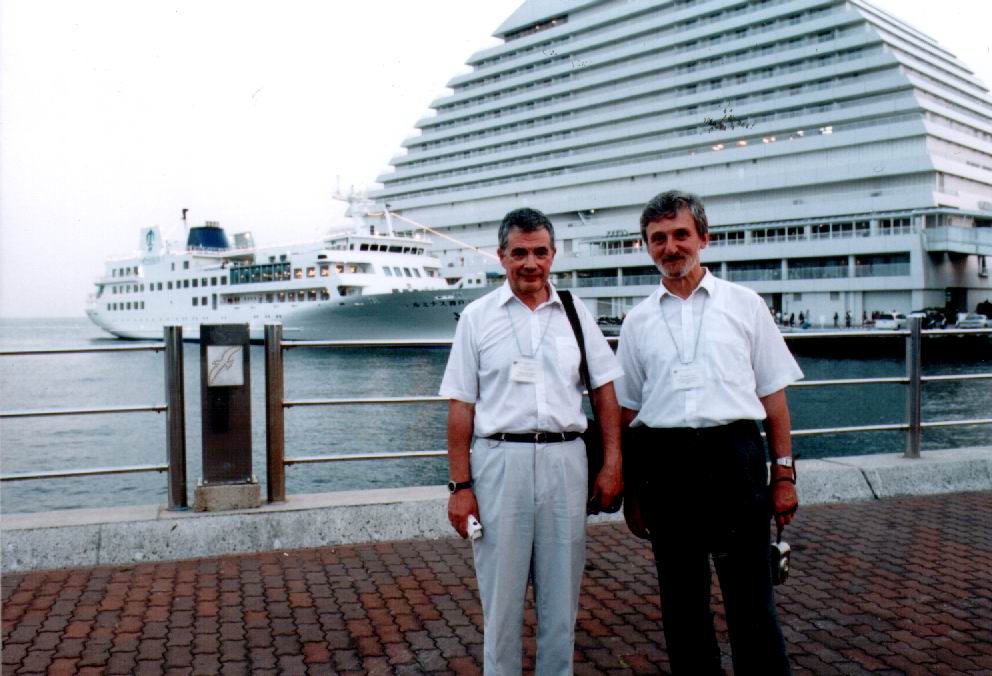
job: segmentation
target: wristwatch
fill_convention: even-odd
[[[456,482],[452,480],[448,482],[447,486],[450,494],[453,494],[462,489],[471,488],[473,484],[473,480],[469,479],[468,481],[460,482]]]
[[[791,456],[776,458],[774,462],[777,465],[789,468],[793,468],[793,457]]]

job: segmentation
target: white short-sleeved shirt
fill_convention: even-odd
[[[780,390],[804,377],[760,296],[748,288],[719,279],[706,271],[700,283],[685,301],[669,292],[663,285],[628,314],[622,326],[618,354],[625,375],[617,384],[618,399],[623,407],[639,411],[632,424],[661,428],[680,427],[700,428],[721,425],[744,419],[763,420],[766,416],[760,398]],[[676,387],[671,371],[686,364],[699,367],[702,377],[697,386],[682,389]]]
[[[478,438],[500,433],[585,431],[586,419],[581,407],[582,385],[579,371],[580,351],[557,291],[549,284],[550,298],[532,311],[514,295],[507,282],[501,287],[470,303],[459,318],[452,348],[440,389],[440,396],[475,404],[474,434]],[[618,378],[622,373],[616,357],[584,304],[576,298],[575,306],[582,326],[592,386],[597,388]],[[540,365],[536,382],[516,382],[511,377],[512,362],[521,357],[534,357]]]

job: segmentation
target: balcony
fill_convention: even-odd
[[[906,276],[910,274],[910,265],[907,261],[903,263],[885,263],[866,265],[855,265],[855,277],[870,277],[893,276]]]
[[[772,269],[728,269],[726,273],[725,280],[736,282],[757,281],[780,281],[782,278],[782,269],[780,267]]]
[[[824,279],[844,278],[848,276],[848,270],[847,266],[812,266],[808,267],[790,267],[788,270],[788,279],[793,280]]]
[[[951,226],[924,229],[924,245],[927,250],[933,252],[946,252],[963,254],[992,255],[992,228],[970,228]]]

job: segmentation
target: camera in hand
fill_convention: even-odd
[[[791,548],[789,544],[783,541],[778,541],[770,545],[770,569],[773,585],[779,585],[784,583],[788,578],[790,567]]]

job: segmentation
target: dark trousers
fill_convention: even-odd
[[[712,557],[723,595],[735,674],[791,674],[776,610],[769,566],[771,504],[767,484],[764,444],[754,421],[740,421],[719,427],[695,430],[687,428],[669,429],[641,428],[637,436],[636,473],[645,479],[642,509],[651,531],[662,602],[664,630],[671,667],[675,674],[722,674],[710,603],[711,574],[709,562]]]

